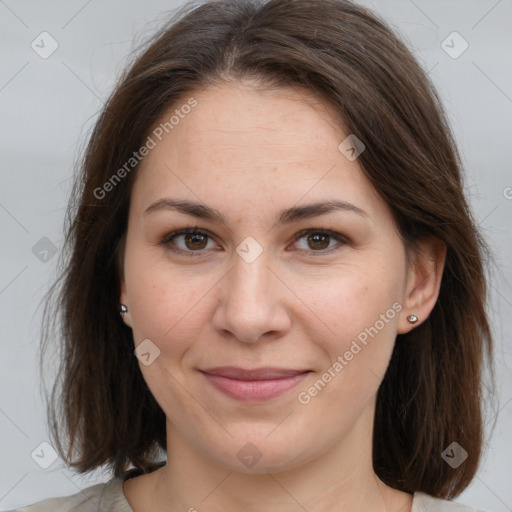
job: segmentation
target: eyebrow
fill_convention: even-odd
[[[368,217],[367,213],[359,207],[349,202],[337,200],[329,200],[302,206],[296,206],[279,211],[274,220],[278,224],[288,224],[293,222],[318,216],[336,211],[342,211],[354,213],[364,217]],[[172,210],[201,219],[213,221],[226,224],[224,217],[217,209],[198,203],[187,200],[181,200],[166,198],[162,198],[153,203],[145,210],[145,214],[163,210]]]

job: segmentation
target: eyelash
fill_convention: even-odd
[[[326,235],[334,239],[339,243],[338,247],[315,251],[313,250],[309,251],[314,257],[329,254],[338,250],[342,247],[350,243],[348,239],[339,233],[328,229],[320,228],[309,228],[301,231],[295,235],[293,243],[295,243],[309,234],[321,234]],[[196,251],[173,248],[171,244],[172,240],[182,235],[195,234],[206,235],[209,239],[213,240],[213,237],[206,231],[196,227],[192,228],[185,228],[166,234],[161,241],[160,244],[166,246],[171,251],[175,253],[191,257],[201,256],[204,252],[204,250],[198,250]]]

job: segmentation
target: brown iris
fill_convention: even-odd
[[[208,236],[204,234],[198,233],[190,233],[185,235],[185,243],[188,249],[204,249],[207,243]]]
[[[313,233],[307,236],[308,244],[311,242],[315,245],[313,246],[309,245],[313,248],[318,249],[324,249],[328,247],[330,239],[330,236],[326,234],[318,233]]]

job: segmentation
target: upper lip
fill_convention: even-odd
[[[205,373],[212,375],[216,375],[237,380],[261,380],[280,379],[294,376],[311,371],[307,370],[290,369],[273,367],[264,367],[252,369],[246,369],[235,367],[223,366],[225,367],[217,367],[200,370]]]

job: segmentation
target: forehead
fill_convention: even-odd
[[[193,145],[200,145],[204,151],[201,155],[194,153],[190,157],[211,156],[212,153],[236,155],[241,161],[250,150],[253,157],[257,150],[263,159],[289,160],[292,152],[297,159],[308,160],[320,151],[324,151],[338,140],[340,132],[333,114],[333,109],[309,91],[298,88],[284,88],[272,90],[260,89],[242,84],[232,84],[208,88],[195,94],[198,104],[190,116],[184,119],[183,128],[177,136],[189,142],[188,146],[193,153]]]
[[[334,109],[324,100],[307,89],[296,86],[291,86],[276,88],[260,88],[249,84],[238,82],[211,86],[197,91],[193,94],[199,104],[194,110],[197,123],[214,120],[227,128],[232,127],[228,132],[237,132],[242,135],[246,132],[252,132],[256,129],[264,130],[269,127],[278,124],[280,128],[293,127],[295,132],[299,137],[312,130],[307,129],[312,122],[315,127],[320,123],[334,126],[336,122],[334,118]],[[212,133],[212,126],[204,123],[200,132]],[[305,124],[295,125],[296,121],[308,122]]]
[[[245,195],[247,200],[272,200],[285,197],[296,202],[305,194],[326,192],[335,189],[353,197],[375,194],[357,162],[348,160],[337,147],[348,136],[330,105],[309,91],[298,87],[289,87],[271,90],[235,83],[209,87],[186,94],[164,113],[155,125],[151,136],[156,143],[140,166],[133,194],[139,196],[147,203],[174,191],[203,198],[210,197],[221,201],[228,197]],[[191,109],[183,106],[196,103]]]

